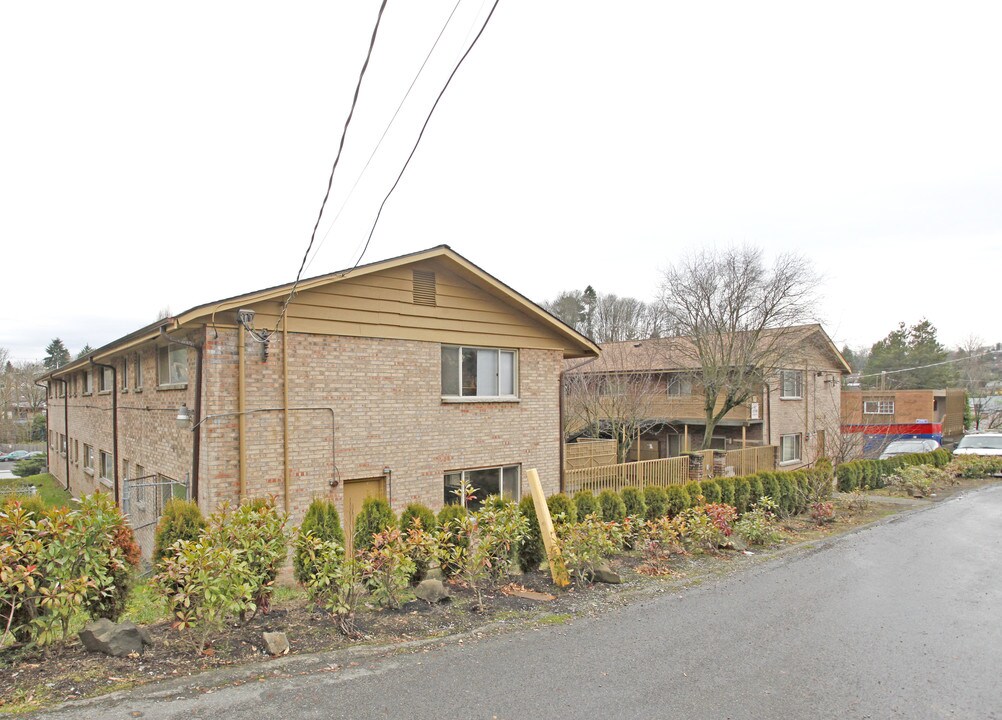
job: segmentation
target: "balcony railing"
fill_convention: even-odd
[[[652,399],[645,404],[646,413],[652,417],[678,421],[690,420],[697,424],[705,420],[704,398],[700,395],[690,395],[688,396],[666,396]],[[724,416],[723,420],[738,421],[753,420],[750,404],[744,404],[732,409]],[[715,409],[722,409],[723,403],[719,399]]]

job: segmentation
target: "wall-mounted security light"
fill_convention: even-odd
[[[186,428],[192,421],[192,416],[190,411],[184,403],[179,407],[176,419],[176,423],[179,428]]]

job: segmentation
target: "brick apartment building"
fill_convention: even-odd
[[[966,394],[963,389],[863,390],[856,388],[845,388],[842,393],[842,432],[850,440],[858,453],[868,457],[877,457],[890,442],[900,439],[933,439],[940,443],[961,438],[964,431],[964,411]]]
[[[840,379],[851,370],[820,324],[771,330],[785,347],[783,366],[769,369],[759,390],[748,401],[729,411],[714,429],[709,448],[726,451],[759,446],[776,446],[776,465],[788,470],[808,465],[822,457],[840,457]],[[577,374],[598,379],[617,377],[617,382],[609,382],[609,388],[626,388],[625,392],[642,392],[646,397],[635,399],[635,425],[641,429],[639,442],[632,442],[627,460],[645,460],[673,457],[701,447],[705,434],[704,398],[700,384],[700,372],[691,352],[685,346],[691,342],[683,336],[602,344],[602,356],[595,362],[568,363],[567,377]],[[579,433],[595,435],[595,429],[586,427],[585,415],[592,414],[602,436],[601,400],[595,403],[599,413],[578,409],[573,379],[568,382],[567,417],[571,437]],[[571,427],[577,418],[581,427]]]
[[[464,478],[483,495],[496,492],[515,498],[525,492],[524,469],[536,468],[548,493],[558,490],[560,471],[560,377],[565,358],[595,357],[597,346],[446,246],[301,281],[283,315],[291,283],[206,304],[133,332],[41,378],[48,387],[49,470],[76,495],[105,489],[119,499],[139,477],[186,487],[206,512],[223,503],[273,495],[297,522],[314,496],[331,497],[342,507],[347,526],[366,495],[385,495],[397,511],[414,500],[439,508]]]

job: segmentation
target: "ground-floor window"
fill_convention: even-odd
[[[445,504],[464,504],[469,510],[477,510],[489,495],[499,495],[507,500],[519,501],[520,469],[517,464],[507,466],[456,471],[445,474],[444,491]],[[465,482],[468,494],[465,498],[461,489]]]
[[[89,470],[93,473],[94,465],[94,453],[93,448],[89,445],[85,443],[84,446],[84,466],[85,470]]]
[[[781,462],[792,462],[801,460],[801,442],[802,436],[799,434],[782,435],[780,439],[781,457]]]
[[[100,479],[112,480],[114,475],[114,469],[113,458],[111,454],[104,451],[99,451],[100,465]]]

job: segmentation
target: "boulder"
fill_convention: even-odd
[[[290,649],[290,645],[286,633],[282,632],[263,632],[263,639],[266,651],[273,656],[278,656],[288,653]]]
[[[420,582],[414,591],[416,597],[430,604],[434,604],[446,601],[450,599],[450,595],[447,589],[441,580],[433,579],[427,579]]]
[[[125,657],[133,653],[142,654],[146,648],[153,645],[152,638],[146,630],[138,627],[133,622],[114,623],[104,618],[86,623],[84,628],[78,635],[82,643],[88,651],[99,652],[116,657]]]
[[[595,568],[591,575],[592,582],[598,582],[610,584],[622,584],[622,579],[620,575],[612,570],[608,565],[604,564]]]

